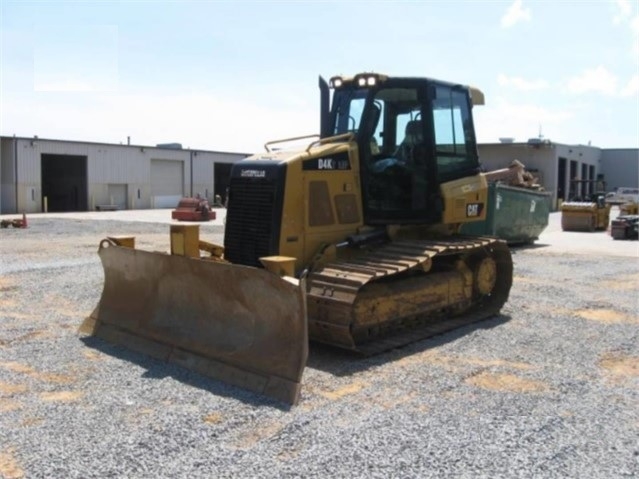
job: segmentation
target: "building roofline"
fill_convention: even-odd
[[[80,144],[102,146],[112,146],[130,148],[134,147],[136,148],[155,149],[164,151],[168,150],[173,151],[195,152],[202,153],[212,153],[250,156],[255,153],[236,152],[213,150],[186,148],[172,148],[162,147],[155,145],[133,144],[112,143],[74,140],[55,139],[38,137],[30,137],[14,136],[0,135],[0,139],[12,139],[28,141],[43,141],[64,143]]]
[[[495,142],[477,142],[478,146],[499,146],[503,145],[524,146],[535,146],[539,145],[550,146],[575,147],[580,147],[598,149],[602,151],[630,151],[635,150],[639,152],[639,147],[622,147],[606,148],[592,145],[576,144],[571,144],[555,142],[543,143],[515,142],[502,142],[499,141]]]
[[[551,142],[530,143],[528,142],[502,142],[496,141],[498,142],[478,142],[477,145],[480,146],[506,146],[529,147],[542,147],[540,146],[549,147],[553,147],[558,145],[561,146],[562,144]]]
[[[542,140],[538,143],[532,142],[499,142],[501,141],[493,142],[486,142],[476,143],[480,146],[507,146],[530,147],[538,147],[542,146],[549,147],[571,147],[573,148],[578,147],[595,149],[603,151],[608,149],[597,146],[592,145],[576,144],[572,144],[556,142],[548,140]],[[618,148],[623,150],[627,148],[625,148]]]
[[[57,139],[47,138],[0,135],[0,139],[14,139],[28,141],[36,140],[62,143],[83,144],[90,145],[123,147],[150,148],[164,151],[169,150],[177,151],[240,155],[249,156],[255,153],[226,151],[189,148],[172,148],[162,147],[155,145],[113,143],[89,141]],[[583,147],[597,149],[604,151],[616,151],[639,150],[637,147],[627,147],[605,148],[590,145],[559,143],[546,140],[539,143],[519,142],[477,142],[478,146],[500,146],[504,145],[521,147],[530,146],[552,146]]]
[[[602,150],[609,151],[621,151],[636,150],[639,154],[639,147],[631,147],[619,148],[615,147],[617,148],[602,148]]]

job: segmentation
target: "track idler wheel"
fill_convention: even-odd
[[[493,290],[497,281],[497,266],[493,257],[489,256],[480,259],[476,264],[474,270],[474,281],[477,292],[481,295],[489,295]]]

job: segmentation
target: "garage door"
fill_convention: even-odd
[[[183,195],[184,173],[184,162],[173,160],[151,160],[151,195],[153,198],[153,206],[156,208],[175,208]]]

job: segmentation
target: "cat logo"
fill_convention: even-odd
[[[266,170],[250,170],[246,169],[248,170],[241,170],[240,176],[242,177],[257,178],[265,178],[266,174]]]
[[[466,207],[466,216],[469,217],[478,217],[480,216],[483,209],[483,203],[469,203]]]
[[[333,161],[334,160],[330,158],[326,159],[319,158],[321,159],[318,159],[318,169],[330,169],[330,170],[334,169]]]

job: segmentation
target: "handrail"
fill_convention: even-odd
[[[337,135],[320,139],[310,143],[305,152],[309,152],[312,147],[316,145],[320,145],[325,143],[329,143],[334,141],[348,138],[347,142],[351,140],[355,137],[355,133],[350,132],[344,133]]]
[[[298,137],[286,138],[287,139],[276,140],[270,141],[264,144],[264,146],[267,152],[271,152],[270,148],[268,147],[274,144],[281,143],[282,143],[290,141],[294,141],[304,139],[315,137],[319,136],[319,134],[310,134],[312,135],[307,135]]]

